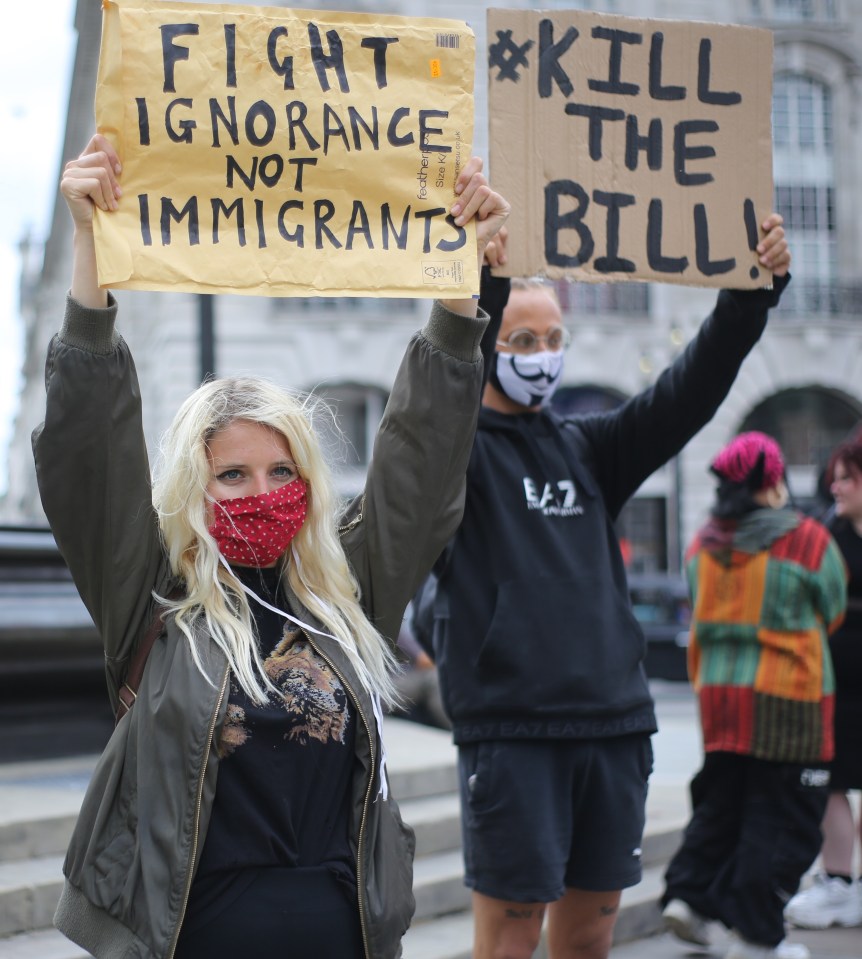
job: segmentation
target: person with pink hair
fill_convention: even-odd
[[[684,941],[708,946],[708,920],[718,920],[735,934],[725,959],[809,959],[806,946],[785,940],[783,909],[819,851],[821,818],[826,805],[833,744],[834,677],[827,639],[843,619],[846,603],[845,571],[840,551],[824,526],[790,507],[782,451],[773,438],[751,431],[736,437],[717,454],[710,467],[719,482],[711,517],[690,546],[685,560],[693,609],[688,671],[699,700],[705,758],[691,785],[692,814],[681,845],[667,869],[662,913],[667,927]]]

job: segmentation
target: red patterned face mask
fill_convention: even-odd
[[[305,520],[307,508],[307,484],[300,477],[269,493],[215,501],[215,520],[208,530],[216,541],[222,555],[229,561],[251,566],[264,567],[272,565],[285,551]]]

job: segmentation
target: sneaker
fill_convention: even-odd
[[[774,947],[761,945],[750,942],[736,935],[724,959],[811,959],[811,954],[809,948],[801,943],[790,943],[785,939]]]
[[[678,938],[686,942],[702,946],[710,946],[710,939],[708,925],[709,920],[699,914],[681,899],[671,899],[665,907],[662,913],[665,927]]]
[[[809,948],[804,943],[793,942],[789,942],[785,939],[775,947],[774,952],[775,959],[810,959],[811,955]]]
[[[862,924],[862,886],[858,883],[846,883],[841,879],[829,877],[820,873],[815,875],[813,884],[805,890],[796,894],[786,906],[784,915],[787,921],[800,928],[815,929],[824,929],[834,925],[849,927]]]

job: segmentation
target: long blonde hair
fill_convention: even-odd
[[[207,529],[211,499],[205,490],[212,476],[207,443],[234,420],[243,419],[269,426],[285,438],[300,475],[308,483],[308,515],[281,561],[283,572],[296,596],[343,648],[366,691],[392,703],[395,698],[391,675],[396,663],[390,648],[365,615],[359,603],[359,588],[349,566],[336,529],[337,495],[312,422],[323,406],[319,400],[288,392],[261,378],[221,378],[204,384],[185,400],[163,440],[153,486],[153,499],[172,572],[185,583],[185,595],[174,600],[158,597],[176,615],[176,622],[188,640],[195,663],[204,675],[200,642],[206,632],[223,651],[240,686],[253,701],[262,704],[275,689],[264,670],[257,646],[253,616],[238,581],[220,562],[219,548]]]

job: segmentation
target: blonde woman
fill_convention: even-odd
[[[387,959],[401,955],[400,940],[412,917],[412,836],[389,793],[378,717],[392,695],[390,646],[408,599],[457,525],[481,389],[480,339],[485,322],[472,299],[436,303],[424,329],[411,340],[381,426],[364,495],[340,517],[306,402],[260,379],[219,380],[205,384],[184,403],[165,439],[162,458],[152,487],[142,435],[140,399],[132,358],[114,327],[116,303],[97,283],[92,225],[94,206],[110,213],[120,200],[120,159],[107,139],[97,135],[63,173],[61,190],[74,220],[73,277],[63,325],[48,351],[46,421],[33,440],[41,495],[52,529],[104,641],[109,691],[114,707],[137,651],[161,610],[165,624],[151,650],[133,708],[121,718],[95,770],[64,866],[66,882],[55,920],[61,930],[99,959],[183,959],[283,955],[298,959]],[[509,212],[506,202],[489,188],[475,159],[460,176],[451,212],[460,224],[476,217],[479,258]]]

